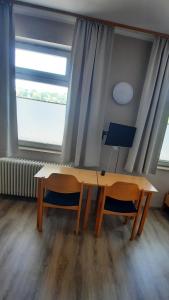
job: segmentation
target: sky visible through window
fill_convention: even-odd
[[[165,161],[169,161],[169,123],[168,123],[165,134],[162,147],[160,155],[160,160]]]
[[[15,56],[15,63],[16,67],[18,67],[30,69],[45,72],[62,75],[65,75],[66,73],[67,58],[65,57],[43,53],[17,48],[16,47]]]

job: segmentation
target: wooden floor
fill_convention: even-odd
[[[43,300],[82,300],[117,300],[143,300],[169,300],[169,217],[158,210],[151,210],[143,234],[141,238],[132,242],[129,241],[130,231],[129,225],[122,225],[122,220],[117,218],[109,217],[105,217],[102,233],[100,238],[96,239],[93,234],[94,217],[92,218],[89,230],[77,237],[73,233],[74,219],[72,213],[55,210],[50,212],[48,218],[45,217],[44,230],[42,234],[38,233],[36,229],[36,204],[23,201],[15,201],[7,199],[0,199],[0,300],[12,299],[13,300],[29,300],[34,299]]]

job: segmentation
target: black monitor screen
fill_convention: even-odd
[[[110,123],[109,128],[106,139],[105,144],[106,145],[124,147],[132,147],[133,142],[136,130],[136,128],[134,127],[118,124],[114,123]]]

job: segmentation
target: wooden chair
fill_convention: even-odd
[[[95,229],[96,236],[99,236],[102,223],[103,217],[104,214],[109,215],[117,215],[131,218],[132,217],[134,221],[130,240],[131,239],[132,241],[135,237],[136,233],[136,227],[139,215],[141,211],[141,204],[143,197],[143,191],[140,191],[137,185],[132,183],[118,182],[116,182],[116,183],[109,187],[107,186],[102,189],[100,194],[97,212],[97,215]]]
[[[74,176],[70,175],[55,174],[51,174],[49,178],[45,179],[44,177],[42,180],[41,185],[38,202],[37,221],[37,227],[39,231],[42,231],[43,213],[43,208],[58,208],[77,211],[76,234],[80,233],[79,232],[80,215],[82,202],[83,184],[78,182]]]

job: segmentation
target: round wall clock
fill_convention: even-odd
[[[123,105],[127,104],[132,100],[133,96],[133,88],[130,83],[125,82],[121,82],[116,84],[113,90],[113,99],[119,104]]]

